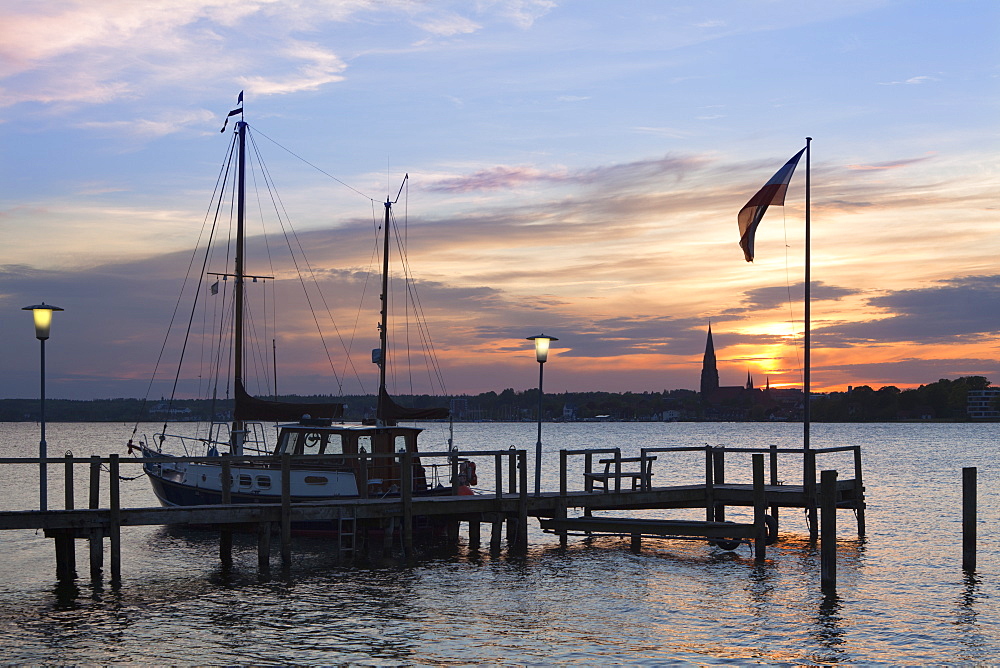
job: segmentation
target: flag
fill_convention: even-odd
[[[210,290],[211,294],[213,295],[217,295],[219,291],[219,282],[218,280],[213,284],[211,285]]]
[[[804,147],[788,161],[744,206],[738,214],[738,221],[741,238],[739,244],[743,251],[747,262],[752,262],[754,255],[754,237],[757,227],[769,205],[783,205],[788,185],[797,164],[805,149]]]
[[[243,103],[243,91],[241,91],[238,96],[238,102],[239,108],[234,109],[229,112],[224,122],[224,124],[220,132],[224,132],[228,124],[228,119],[233,116],[237,114],[241,114],[243,111],[242,105]]]

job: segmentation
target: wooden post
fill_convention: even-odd
[[[110,542],[111,578],[113,584],[121,581],[121,535],[120,531],[121,523],[120,490],[120,469],[119,454],[114,453],[110,455],[109,470],[110,485],[109,489],[110,499]]]
[[[615,476],[615,493],[621,493],[621,452],[620,448],[615,448],[614,458]]]
[[[270,554],[271,526],[271,522],[260,522],[257,526],[258,573],[263,576],[270,573]]]
[[[777,445],[769,445],[770,465],[770,486],[778,486],[780,483],[778,475],[778,460]],[[773,504],[770,508],[770,514],[776,525],[779,519],[779,510],[780,506]]]
[[[480,519],[477,517],[468,521],[468,530],[469,538],[468,545],[471,550],[478,550],[481,544],[481,530]]]
[[[755,562],[762,565],[766,558],[767,526],[765,516],[767,511],[766,500],[764,470],[764,457],[762,453],[754,453],[752,457],[753,473],[753,492],[755,532],[754,545]]]
[[[564,520],[567,516],[568,472],[568,455],[566,449],[560,449],[560,478],[559,499],[557,503],[555,516]],[[561,547],[567,547],[568,543],[568,532],[564,529],[558,531],[559,538]]]
[[[400,464],[402,473],[401,488],[401,498],[403,509],[401,533],[403,551],[406,558],[413,558],[413,464],[411,451],[404,451],[400,457]],[[452,486],[454,495],[457,485],[457,458],[453,458],[452,475],[453,475]]]
[[[76,577],[75,563],[74,540],[69,530],[57,530],[51,534],[54,540],[56,560],[56,575],[58,580],[62,583],[70,582]]]
[[[517,521],[518,525],[516,543],[520,550],[526,551],[528,546],[527,535],[527,519],[528,491],[527,478],[526,451],[522,450],[518,452],[518,464],[520,471],[520,490]]]
[[[837,550],[837,520],[836,516],[837,504],[837,470],[825,470],[821,472],[820,497],[822,529],[821,550],[821,585],[824,590],[832,590],[836,588],[837,574],[836,570]]]
[[[90,571],[92,580],[99,581],[103,570],[103,533],[101,529],[92,529],[89,541],[90,555]],[[89,508],[93,510],[100,508],[100,486],[101,458],[95,455],[90,458]]]
[[[65,465],[65,480],[64,484],[65,496],[65,508],[72,511],[75,507],[74,490],[74,459],[72,451],[67,450],[65,453],[66,458]],[[65,577],[72,578],[76,577],[76,561],[75,540],[68,534],[66,544],[64,547],[65,570]]]
[[[359,493],[360,498],[365,499],[369,499],[368,468],[368,454],[362,454],[359,463],[360,468]]]
[[[508,465],[509,485],[508,490],[511,496],[517,495],[517,468],[522,465],[517,453],[511,445],[508,458]],[[507,518],[506,527],[506,536],[508,543],[512,543],[516,542],[517,526],[517,521],[516,517],[511,516]]]
[[[713,450],[712,446],[706,444],[705,467],[705,478],[706,500],[705,506],[706,514],[706,521],[714,521],[715,517],[714,510],[715,503],[714,501]]]
[[[641,448],[640,453],[640,472],[642,473],[642,477],[640,480],[640,489],[643,491],[650,491],[652,486],[651,482],[652,470],[652,462],[649,458],[646,448]]]
[[[282,567],[286,569],[291,566],[291,498],[290,487],[291,483],[290,466],[290,455],[287,451],[281,454],[281,496],[280,543]]]
[[[817,540],[819,532],[817,513],[816,468],[816,458],[815,451],[808,449],[804,449],[803,454],[803,488],[808,516],[809,534],[809,540],[813,542]]]
[[[494,554],[499,552],[501,545],[503,526],[502,500],[504,495],[503,486],[503,476],[502,455],[497,452],[494,456],[495,471],[496,501],[496,514],[491,529],[490,551]]]
[[[855,446],[854,450],[855,506],[858,536],[863,539],[866,533],[865,510],[865,491],[863,480],[861,450],[861,446]]]
[[[725,483],[725,446],[717,446],[713,451],[714,483],[720,485]],[[720,522],[725,521],[725,506],[721,504],[716,504],[714,510],[714,520]]]
[[[975,570],[977,565],[977,474],[977,467],[965,467],[962,471],[963,476],[962,507],[963,546],[962,557],[962,569],[968,571]]]
[[[231,453],[226,453],[222,455],[220,480],[221,494],[221,502],[225,507],[232,503],[231,493],[232,489],[231,458]],[[224,569],[229,569],[232,565],[232,531],[230,525],[223,523],[220,527],[220,537],[219,552],[222,565]]]
[[[630,548],[632,552],[637,554],[641,552],[641,533],[632,533],[630,537]]]

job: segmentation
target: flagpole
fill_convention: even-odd
[[[810,449],[810,421],[811,363],[810,356],[811,343],[810,339],[811,321],[811,228],[810,205],[811,170],[810,160],[811,156],[811,137],[806,137],[805,211],[805,275],[804,298],[804,367],[803,390],[804,398],[803,421],[803,439],[804,449]]]
[[[810,456],[811,395],[811,263],[811,213],[810,209],[811,171],[811,137],[807,137],[805,152],[806,157],[805,196],[805,251],[804,322],[804,363],[803,386],[804,403],[803,414],[803,445],[804,449],[803,466],[803,488],[809,495],[807,502],[810,540],[815,541],[818,537],[818,514],[815,499],[816,479],[815,456]]]

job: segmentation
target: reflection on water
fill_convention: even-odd
[[[255,537],[236,534],[232,569],[219,567],[217,533],[134,526],[123,529],[122,583],[90,581],[85,542],[76,548],[81,577],[69,584],[55,584],[52,542],[30,531],[0,534],[0,638],[7,663],[213,663],[406,665],[448,663],[526,664],[803,663],[986,663],[1000,656],[998,566],[997,542],[1000,480],[992,461],[1000,425],[816,425],[816,446],[860,443],[865,448],[868,538],[857,540],[851,515],[841,512],[837,592],[826,595],[820,590],[818,545],[809,541],[802,512],[782,511],[779,543],[769,547],[765,564],[755,564],[749,546],[728,553],[698,541],[644,540],[640,554],[631,552],[628,538],[572,538],[566,548],[533,527],[525,556],[445,546],[413,565],[383,560],[365,567],[340,567],[322,539],[296,539],[291,568],[284,572],[275,553],[270,577],[258,576]],[[618,445],[627,451],[658,439],[666,444],[795,445],[802,425],[604,424],[550,426],[546,441],[571,447]],[[959,503],[962,466],[980,466],[980,569],[962,577]],[[70,447],[79,456],[110,451],[117,443],[113,425],[57,425],[49,442],[53,449]],[[483,449],[534,446],[534,425],[459,425],[456,435]],[[32,507],[38,495],[29,475],[0,468],[3,507]],[[0,456],[10,456],[13,443],[34,442],[34,425],[0,425]],[[154,505],[144,480],[123,483],[122,496],[131,505]],[[702,463],[695,459],[656,471],[660,481],[698,473]],[[61,498],[61,480],[54,467],[50,480],[53,500]],[[557,481],[551,461],[543,473],[543,486],[554,487]],[[430,425],[430,440],[447,437],[445,425]],[[85,503],[86,488],[80,479],[78,504]],[[482,545],[489,545],[489,525],[483,525]],[[557,460],[558,444],[545,456]]]
[[[840,647],[844,642],[840,616],[841,606],[839,596],[835,593],[824,593],[821,600],[815,626],[815,637],[819,644],[827,651],[824,656],[815,658],[821,662],[832,663],[841,661],[842,655]]]

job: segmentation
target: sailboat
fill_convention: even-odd
[[[282,496],[281,456],[290,454],[289,494],[293,502],[355,497],[372,498],[399,495],[403,476],[398,452],[413,453],[413,495],[472,493],[469,484],[475,484],[474,463],[464,459],[458,461],[459,480],[438,477],[437,466],[453,472],[452,462],[425,466],[417,455],[420,427],[398,424],[402,420],[442,419],[448,417],[447,408],[413,409],[401,406],[387,393],[389,234],[393,201],[386,198],[385,206],[379,334],[380,347],[372,351],[373,361],[379,366],[379,386],[375,419],[361,424],[342,423],[343,403],[291,403],[252,396],[246,387],[247,286],[267,277],[251,274],[246,270],[245,226],[248,125],[242,118],[242,105],[228,116],[239,114],[228,156],[230,165],[235,159],[236,239],[232,270],[202,273],[216,278],[211,291],[216,295],[220,280],[232,283],[231,337],[233,352],[217,354],[216,360],[232,359],[233,412],[230,419],[212,421],[209,435],[193,437],[170,432],[165,422],[161,431],[149,438],[134,433],[128,444],[129,452],[161,461],[145,462],[143,468],[159,501],[165,506],[211,505],[223,502],[222,455],[230,455],[229,495],[232,503],[278,503]],[[268,422],[274,423],[276,434],[273,445],[268,444]],[[208,267],[210,254],[207,250],[203,267]]]

